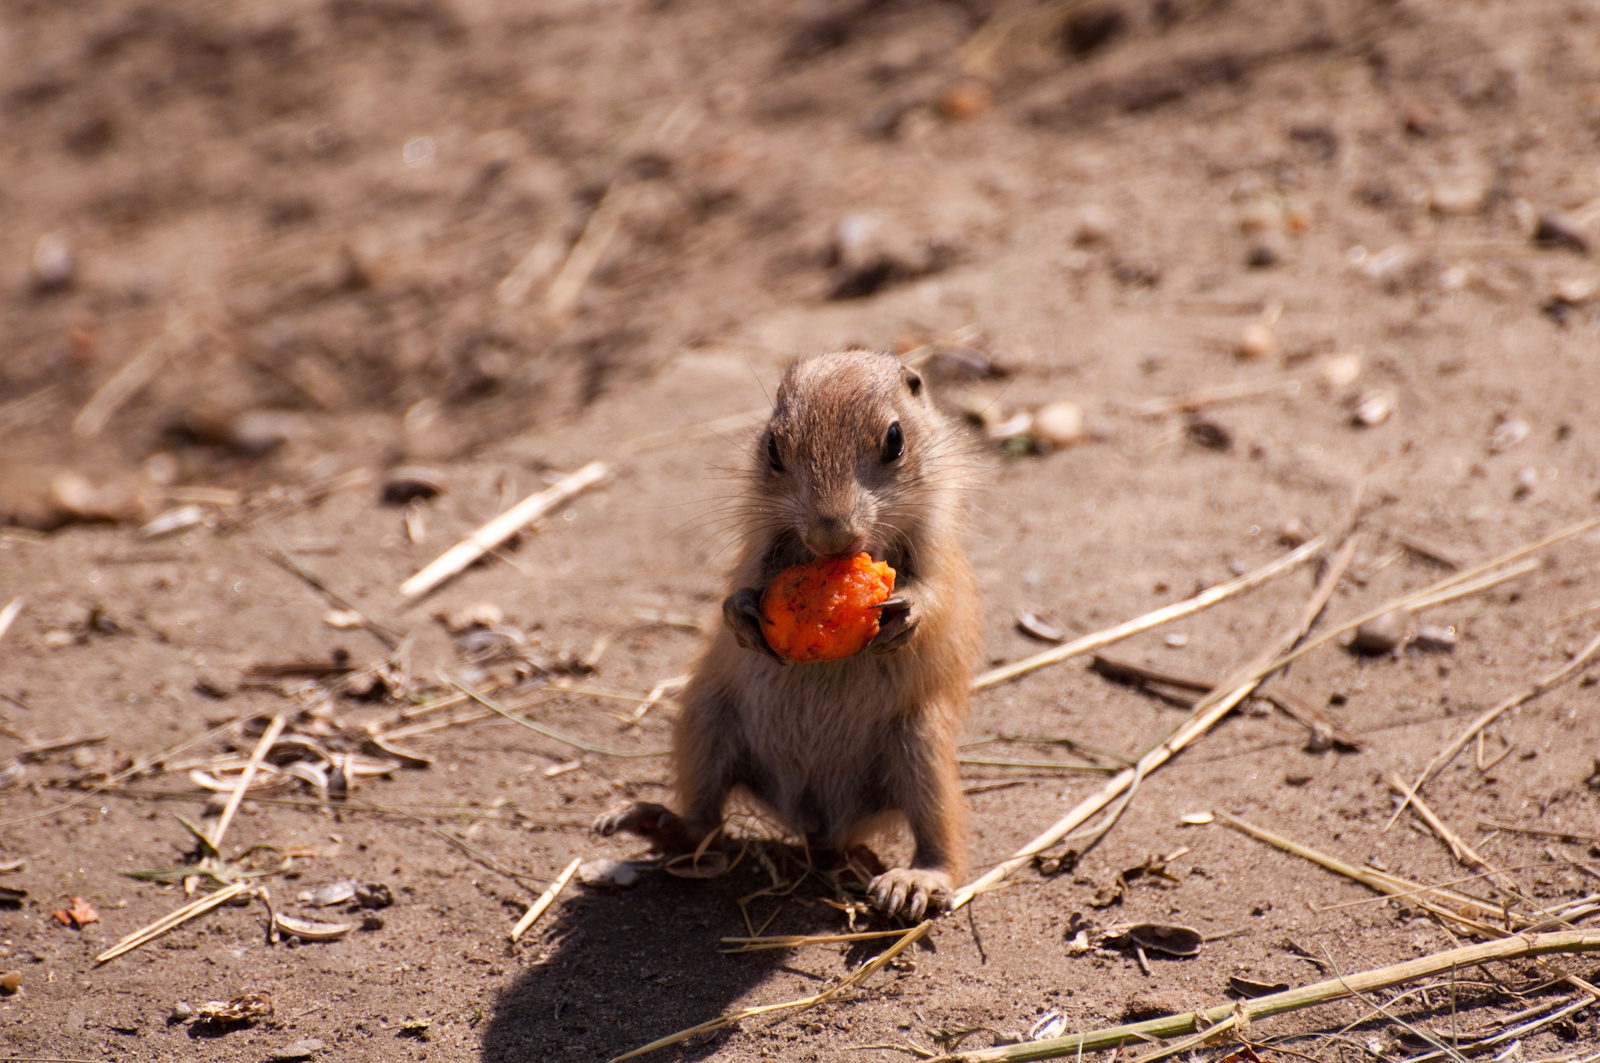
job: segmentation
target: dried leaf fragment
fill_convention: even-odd
[[[272,1017],[273,1007],[270,997],[256,993],[246,993],[227,1001],[212,1001],[204,1003],[195,1009],[194,1016],[197,1023],[226,1024],[251,1022]]]
[[[1229,975],[1228,980],[1230,988],[1244,997],[1251,999],[1285,991],[1289,988],[1288,983],[1268,983],[1260,982],[1234,975]]]
[[[1116,933],[1105,938],[1103,944],[1109,947],[1129,945],[1178,957],[1190,957],[1198,955],[1204,938],[1197,930],[1179,925],[1143,923],[1119,928]]]
[[[300,919],[275,914],[273,918],[274,930],[287,937],[295,937],[308,942],[321,942],[337,940],[356,928],[354,924],[344,923],[331,923]]]
[[[71,908],[54,912],[53,916],[64,925],[80,929],[90,923],[99,921],[99,916],[96,910],[82,897],[74,897]]]

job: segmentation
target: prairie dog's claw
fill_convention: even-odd
[[[590,827],[594,832],[603,836],[610,836],[620,832],[633,833],[648,837],[654,836],[669,819],[677,819],[676,814],[662,805],[650,801],[618,805],[597,816]]]
[[[868,891],[874,905],[889,916],[902,915],[912,922],[921,920],[926,913],[942,911],[954,884],[946,872],[923,868],[895,868],[874,878]]]

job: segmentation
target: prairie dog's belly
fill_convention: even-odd
[[[889,787],[890,722],[894,715],[894,665],[876,658],[856,658],[841,662],[773,667],[747,676],[737,712],[747,757],[740,782],[785,819],[792,829],[814,843],[837,847],[849,842],[862,823],[898,807]]]

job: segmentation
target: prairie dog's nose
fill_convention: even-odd
[[[865,544],[865,537],[858,533],[847,518],[828,515],[815,515],[808,521],[802,538],[806,546],[820,556],[859,553]]]

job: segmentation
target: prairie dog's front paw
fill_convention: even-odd
[[[909,598],[902,595],[888,599],[874,608],[879,609],[879,631],[867,646],[875,653],[888,653],[903,647],[914,633],[920,618],[920,611]]]
[[[746,649],[762,653],[776,660],[781,660],[767,641],[763,627],[764,621],[761,605],[761,592],[752,588],[743,588],[723,601],[723,615],[740,646]]]
[[[925,913],[941,911],[954,887],[953,881],[948,873],[930,869],[896,868],[879,875],[871,881],[868,892],[875,906],[889,916],[902,915],[910,921],[920,920]]]

